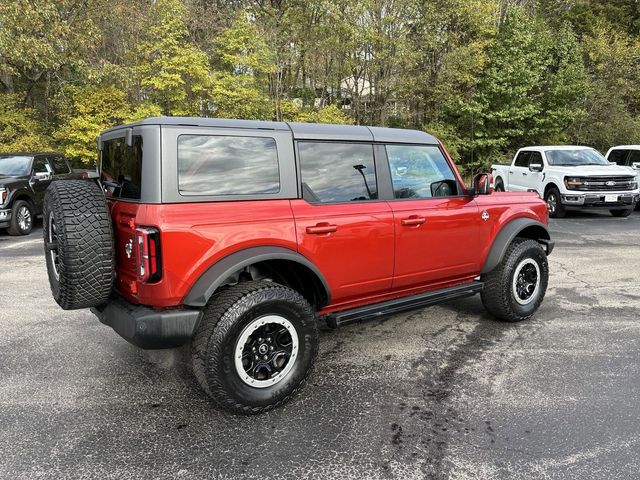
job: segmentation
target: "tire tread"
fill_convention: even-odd
[[[96,306],[104,303],[108,300],[113,286],[114,268],[114,256],[112,222],[103,192],[97,184],[83,180],[53,181],[45,193],[43,216],[43,235],[46,244],[48,240],[48,216],[53,215],[58,234],[58,252],[60,264],[60,281],[56,279],[53,273],[50,257],[45,251],[51,287],[55,300],[65,310],[79,309]]]
[[[250,296],[269,290],[273,297],[285,301],[291,301],[307,309],[307,313],[313,317],[312,323],[314,331],[317,338],[317,316],[304,297],[291,288],[266,280],[260,280],[241,283],[227,288],[214,295],[205,309],[192,339],[192,347],[191,352],[193,371],[198,382],[205,392],[222,408],[234,413],[248,415],[259,414],[279,407],[290,400],[299,390],[303,388],[313,368],[309,368],[300,382],[284,397],[278,401],[268,405],[259,407],[242,404],[227,393],[220,379],[222,374],[220,364],[213,367],[207,365],[207,357],[216,357],[221,354],[224,343],[214,341],[214,337],[225,338],[230,330],[234,325],[234,319],[230,317],[228,313],[241,307],[244,299]],[[311,365],[313,366],[318,352],[318,341],[313,344]]]

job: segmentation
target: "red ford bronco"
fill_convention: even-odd
[[[477,176],[471,189],[465,187],[443,144],[425,132],[385,128],[190,118],[152,118],[105,131],[99,138],[100,180],[55,182],[47,189],[44,210],[45,257],[53,296],[63,309],[91,308],[98,318],[132,343],[143,348],[168,348],[191,343],[194,374],[203,388],[221,406],[237,413],[259,413],[283,404],[305,383],[318,351],[318,321],[322,319],[333,327],[479,293],[487,310],[499,320],[520,321],[532,316],[543,300],[548,283],[548,257],[554,246],[547,229],[547,205],[534,193],[490,193],[488,175]]]

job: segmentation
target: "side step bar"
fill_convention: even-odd
[[[329,314],[324,317],[329,327],[336,328],[342,325],[386,316],[409,310],[413,310],[459,298],[475,295],[483,289],[485,283],[478,281],[467,284],[451,287],[419,294],[417,295],[390,300],[374,304]]]

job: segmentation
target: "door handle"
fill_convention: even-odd
[[[511,174],[515,173],[513,171],[509,171],[510,175]]]
[[[409,217],[401,220],[401,224],[404,226],[419,226],[425,223],[426,222],[426,218],[421,216],[413,215]]]
[[[526,172],[522,172],[523,177],[524,176],[527,176],[527,173]]]
[[[310,227],[306,227],[306,232],[309,234],[327,234],[332,233],[337,231],[337,225],[326,223],[328,222],[322,222]]]

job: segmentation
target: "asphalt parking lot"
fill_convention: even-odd
[[[604,214],[576,214],[567,219],[552,221],[551,229],[558,246],[550,258],[551,278],[547,297],[534,320],[516,325],[497,323],[484,313],[479,297],[323,333],[320,355],[310,385],[286,407],[258,417],[236,417],[216,410],[190,375],[188,349],[146,352],[129,345],[87,311],[63,312],[51,298],[44,264],[40,228],[29,237],[17,238],[0,235],[0,478],[213,478],[217,479],[324,478],[480,478],[589,478],[620,479],[637,478],[640,466],[640,211],[629,218],[614,218]]]

